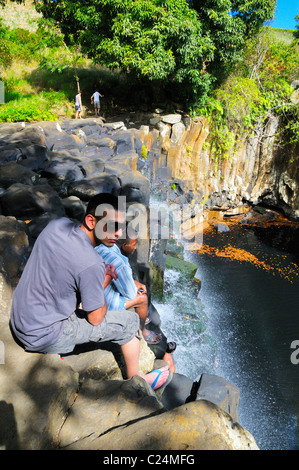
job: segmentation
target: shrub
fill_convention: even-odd
[[[31,95],[16,99],[13,101],[9,101],[0,107],[0,122],[37,121],[42,121],[46,120],[51,121],[58,119],[58,111],[62,106],[66,107],[67,103],[64,93],[45,92],[37,95]]]

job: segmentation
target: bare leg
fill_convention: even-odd
[[[125,361],[126,366],[127,376],[129,378],[133,377],[135,375],[139,375],[139,362],[140,344],[140,340],[136,337],[135,336],[132,340],[125,344],[121,346],[121,350]]]
[[[154,371],[144,375],[139,374],[139,362],[140,342],[138,338],[134,337],[133,339],[124,345],[121,346],[122,353],[124,357],[125,362],[127,371],[127,377],[130,378],[135,375],[139,375],[141,377],[151,386],[157,378],[158,373]],[[155,386],[154,389],[157,389],[163,385],[166,381],[169,375],[169,368],[166,366],[160,369],[161,373]]]
[[[137,296],[132,300],[127,300],[126,303],[126,309],[133,308],[134,308],[136,312],[139,316],[141,320],[142,333],[144,338],[145,338],[149,337],[150,331],[145,328],[144,324],[147,317],[148,309],[148,299],[146,294],[137,294]],[[157,334],[155,340],[158,341],[161,339],[161,335]]]

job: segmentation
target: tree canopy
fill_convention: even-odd
[[[159,82],[179,90],[181,98],[192,101],[204,98],[211,88],[212,83],[239,60],[247,38],[256,32],[263,23],[273,17],[277,0],[98,0],[44,0],[36,2],[37,9],[43,13],[44,17],[53,19],[59,26],[67,42],[80,44],[83,52],[96,62],[109,68],[122,70],[146,82]]]

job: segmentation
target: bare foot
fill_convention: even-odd
[[[155,370],[145,375],[140,376],[155,390],[161,387],[167,380],[169,376],[169,368],[166,366],[163,367]]]

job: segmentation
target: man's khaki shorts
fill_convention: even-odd
[[[92,342],[111,342],[120,345],[126,344],[135,337],[141,338],[139,330],[140,326],[140,320],[138,315],[134,311],[126,310],[112,310],[107,312],[103,320],[99,325],[95,326],[88,322],[82,311],[76,311],[65,321],[65,325],[62,334],[57,342],[41,351],[45,353],[52,353],[65,354],[73,351],[76,345]]]

